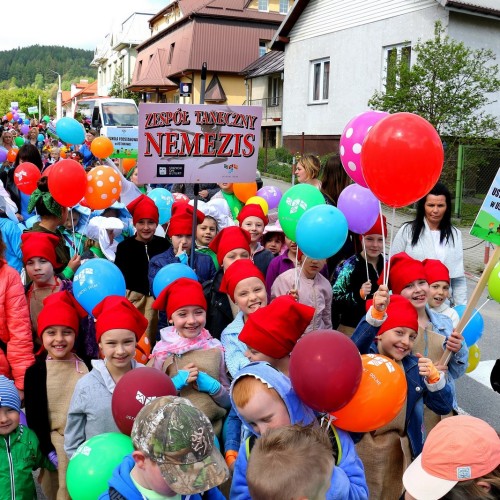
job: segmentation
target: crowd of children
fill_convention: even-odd
[[[468,348],[457,328],[458,316],[449,306],[450,272],[439,259],[419,261],[402,252],[392,256],[387,280],[384,269],[383,242],[387,234],[385,217],[359,237],[359,251],[341,263],[331,277],[326,260],[309,258],[283,232],[275,214],[265,214],[260,204],[244,204],[235,196],[232,184],[219,184],[220,191],[209,189],[197,209],[183,200],[173,203],[170,220],[162,228],[157,204],[143,192],[129,203],[97,213],[83,207],[64,208],[51,196],[45,176],[27,202],[27,211],[36,210],[37,220],[19,236],[21,265],[17,266],[14,238],[0,238],[0,452],[3,456],[0,468],[0,498],[33,499],[34,485],[31,470],[40,468],[39,481],[47,498],[70,499],[66,484],[67,463],[79,446],[94,435],[119,431],[111,412],[113,390],[124,375],[145,365],[135,360],[137,343],[145,337],[151,349],[147,364],[170,375],[179,397],[162,397],[145,406],[136,418],[132,432],[134,451],[116,470],[101,498],[198,498],[209,498],[254,499],[288,498],[333,499],[466,498],[452,491],[474,491],[474,498],[499,498],[499,437],[482,421],[451,416],[458,409],[454,382],[467,368]],[[314,331],[336,328],[350,338],[361,354],[376,353],[392,359],[406,375],[407,400],[393,421],[372,432],[351,435],[309,408],[296,394],[289,378],[290,353],[302,336]],[[94,258],[112,261],[124,276],[126,296],[106,296],[88,315],[72,294],[72,277],[82,262]],[[439,437],[454,432],[455,425],[474,437],[484,452],[474,455],[458,440],[454,454],[439,444]],[[181,277],[171,281],[154,297],[155,278],[170,264],[190,266],[198,279]],[[452,353],[448,366],[438,364],[446,348]],[[0,205],[0,220],[7,217],[7,202]],[[214,446],[214,435],[220,439],[222,454]],[[23,403],[28,423],[21,423]],[[198,225],[192,242],[193,217]],[[179,424],[184,432],[171,432]]]

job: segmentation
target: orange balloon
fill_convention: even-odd
[[[256,182],[251,182],[247,183],[233,183],[233,191],[235,195],[241,202],[245,203],[250,198],[256,196],[257,192],[257,186]]]
[[[95,166],[87,175],[88,182],[84,198],[87,205],[94,210],[106,209],[119,199],[121,193],[122,185],[119,174],[111,167],[107,166]]]
[[[13,119],[13,114],[12,112],[8,112],[6,115],[7,120],[9,120],[9,121]]]
[[[106,137],[101,136],[94,139],[91,143],[90,148],[92,153],[98,158],[104,158],[108,157],[113,153],[114,147],[110,139]]]
[[[130,170],[136,166],[137,162],[137,160],[133,158],[124,158],[122,162],[122,165],[123,171],[125,174],[129,172]]]
[[[145,365],[148,361],[151,353],[151,345],[148,338],[146,332],[136,345],[136,353],[134,359],[138,362]]]
[[[67,150],[66,150],[62,148],[60,150],[60,156],[62,159],[66,159],[67,157]]]
[[[334,425],[344,430],[352,432],[369,432],[380,428],[392,421],[399,413],[405,402],[407,395],[407,386],[406,377],[403,369],[392,360],[383,355],[375,354],[364,354],[362,358],[363,371],[360,385],[354,396],[347,405],[333,413]]]
[[[12,163],[13,162],[15,161],[18,153],[18,149],[11,148],[7,153],[7,161]]]

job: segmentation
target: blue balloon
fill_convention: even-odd
[[[18,121],[19,124],[23,124],[23,119],[21,118],[19,118]]]
[[[30,125],[30,120],[28,119],[24,119],[24,124],[29,125]]]
[[[348,224],[346,218],[340,210],[330,205],[319,205],[306,210],[297,223],[296,232],[296,242],[300,250],[308,257],[315,259],[325,259],[333,255],[339,251],[345,243],[348,232]]]
[[[59,138],[66,143],[74,145],[83,143],[85,139],[85,130],[82,124],[77,121],[76,119],[68,117],[64,117],[57,120],[56,125],[56,133]]]
[[[481,337],[483,333],[484,329],[484,321],[480,313],[475,309],[474,309],[470,319],[466,327],[462,332],[462,334],[467,345],[467,346],[471,346],[477,343],[477,342]],[[458,305],[454,307],[461,319],[467,306],[464,305]]]
[[[74,277],[73,286],[73,294],[80,305],[91,315],[94,307],[106,297],[111,295],[126,296],[126,289],[125,280],[119,268],[113,263],[105,259],[95,258],[84,263],[77,271]]]
[[[42,134],[38,134],[37,138],[38,142],[43,142],[45,140],[45,136]]]
[[[198,278],[193,269],[186,265],[181,263],[173,263],[165,266],[155,275],[153,282],[153,293],[155,297],[158,297],[161,292],[170,284],[174,281],[180,278],[189,278],[198,281]]]
[[[148,193],[148,197],[150,197],[155,203],[159,211],[159,223],[164,224],[170,220],[171,216],[171,209],[174,199],[171,193],[167,190],[163,188],[155,188]]]

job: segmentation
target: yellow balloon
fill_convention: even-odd
[[[263,198],[259,196],[253,196],[246,201],[245,205],[253,204],[257,204],[260,205],[265,215],[267,215],[269,209],[267,201]]]
[[[476,369],[480,361],[481,353],[480,355],[480,350],[477,344],[475,344],[469,347],[468,365],[466,371],[466,373],[470,373]]]

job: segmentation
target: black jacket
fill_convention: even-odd
[[[203,289],[207,304],[207,319],[206,328],[214,338],[221,340],[220,339],[222,331],[234,320],[233,315],[227,294],[220,292],[219,290],[223,276],[223,270],[221,267],[217,272],[213,280],[208,281],[203,284]]]

